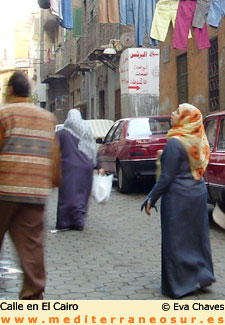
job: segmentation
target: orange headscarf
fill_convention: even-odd
[[[194,179],[199,180],[203,176],[209,160],[210,154],[210,150],[207,138],[205,132],[202,120],[202,115],[199,109],[192,105],[186,103],[179,105],[179,109],[178,107],[180,117],[179,120],[178,125],[174,126],[168,131],[167,135],[167,139],[174,138],[178,140],[182,143],[186,150],[188,155],[191,172]]]

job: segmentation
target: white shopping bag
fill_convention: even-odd
[[[92,189],[91,193],[92,195],[98,203],[103,203],[108,201],[110,196],[112,187],[113,175],[106,175],[102,176],[101,174],[95,174],[93,177],[93,182]]]

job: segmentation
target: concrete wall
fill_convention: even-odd
[[[149,95],[131,94],[122,94],[121,97],[122,113],[122,117],[142,116],[149,115],[158,115],[159,111],[159,98],[156,96]]]

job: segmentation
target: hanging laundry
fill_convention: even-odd
[[[173,27],[175,26],[175,22],[178,8],[179,0],[159,0],[159,1],[156,5],[156,7],[153,19],[150,36],[154,39],[164,42],[166,38],[171,21],[172,21]]]
[[[175,24],[176,18],[178,8],[179,0],[159,0],[159,1],[156,5],[156,7],[153,19],[150,36],[154,39],[164,42],[166,38],[171,21],[174,28]],[[188,38],[192,38],[191,32],[189,29],[189,33]]]
[[[174,32],[173,37],[173,45],[174,49],[183,50],[181,51],[186,51],[188,42],[188,36],[189,30],[192,24],[193,19],[197,3],[197,0],[188,1],[182,0],[179,2],[178,9],[176,19]],[[210,43],[206,24],[205,23],[202,29],[194,27],[193,26],[193,30],[198,47],[199,50],[204,50],[202,49],[210,48]]]
[[[71,0],[61,0],[62,14],[63,19],[58,23],[63,27],[67,29],[71,29],[73,28],[73,24],[72,11]]]
[[[193,27],[200,28],[202,29],[207,20],[207,18],[210,6],[210,0],[197,0],[197,3],[196,7],[192,24]]]
[[[99,23],[119,23],[120,21],[119,4],[118,0],[98,0],[98,17]]]
[[[134,14],[133,10],[132,1],[130,0],[120,0],[119,2],[120,8],[120,24],[125,25],[134,25]]]
[[[211,0],[210,7],[208,15],[207,22],[210,26],[217,28],[220,26],[220,21],[221,23],[222,16],[225,16],[225,0]]]
[[[149,40],[149,44],[154,46],[157,44],[156,40],[151,38],[150,35],[150,31],[152,23],[154,13],[157,0],[131,0],[132,8],[133,8],[134,16],[135,32],[136,46],[139,47],[143,46],[146,33],[147,31],[148,38]]]
[[[50,0],[50,13],[55,16],[59,18],[61,20],[63,19],[62,12],[61,4],[61,0]]]
[[[39,3],[40,8],[45,9],[49,9],[50,7],[50,0],[38,0],[38,5]]]
[[[51,52],[50,47],[47,51],[47,58],[46,63],[49,64],[51,63]]]

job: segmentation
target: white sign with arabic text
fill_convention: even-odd
[[[140,94],[149,94],[159,96],[159,49],[145,48],[129,48],[124,51],[121,56],[120,61],[120,76],[121,94],[127,94],[131,93]]]

